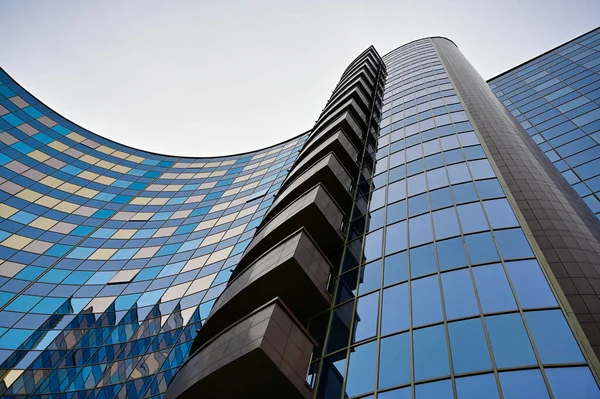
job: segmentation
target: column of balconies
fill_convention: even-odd
[[[236,267],[226,288],[216,302],[207,320],[196,336],[189,359],[178,372],[167,391],[166,399],[199,397],[212,398],[268,397],[307,398],[312,396],[312,391],[304,382],[315,342],[305,328],[308,319],[331,305],[331,297],[327,289],[333,266],[338,264],[337,254],[344,243],[343,225],[353,206],[353,191],[356,186],[365,146],[374,130],[370,128],[373,118],[378,118],[381,92],[381,78],[384,65],[374,48],[370,47],[347,68],[318,119],[310,136]]]

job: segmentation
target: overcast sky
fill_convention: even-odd
[[[438,35],[451,38],[486,79],[491,77],[598,26],[600,22],[600,0],[588,0],[356,1],[149,1],[58,1],[0,0],[0,66],[35,96],[65,117],[96,133],[125,144],[151,151],[175,155],[206,156],[243,152],[274,144],[310,129],[346,66],[369,45],[373,44],[382,55],[403,44],[422,37]]]

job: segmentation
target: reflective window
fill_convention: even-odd
[[[474,315],[479,313],[477,301],[473,287],[470,271],[467,269],[464,269],[442,274],[442,283],[445,306],[446,316],[449,319],[459,318]]]
[[[379,300],[379,293],[377,292],[362,297],[358,299],[355,317],[355,325],[353,342],[357,342],[375,335],[377,327]]]
[[[369,233],[366,237],[365,242],[364,256],[366,261],[372,260],[381,257],[382,246],[383,236],[383,228],[374,232]]]
[[[490,233],[482,233],[465,236],[465,239],[467,246],[469,257],[472,264],[477,264],[498,261],[500,260],[492,237]]]
[[[353,396],[373,391],[375,384],[376,357],[377,355],[377,342],[375,341],[355,347],[350,353],[346,383],[346,395]]]
[[[378,388],[384,388],[410,382],[411,378],[410,355],[410,341],[408,332],[403,334],[395,335],[381,340],[380,348],[379,369],[379,377]]]
[[[390,285],[394,283],[404,281],[408,279],[408,268],[407,251],[385,257],[384,270],[384,286]]]
[[[407,283],[391,287],[383,290],[382,318],[381,325],[381,334],[387,334],[407,329],[409,328],[408,287]]]
[[[414,373],[416,381],[425,379],[448,375],[449,374],[448,355],[446,343],[446,336],[443,324],[416,330],[413,331],[414,359]]]
[[[412,307],[412,314],[413,326],[418,326],[427,324],[437,322],[442,320],[442,311],[439,284],[438,283],[438,276],[434,275],[420,279],[411,281]]]
[[[490,360],[487,342],[485,338],[483,327],[480,318],[475,318],[456,322],[448,324],[453,366],[455,373],[460,373],[491,369],[492,365]]]
[[[516,259],[520,258],[533,257],[533,253],[521,229],[511,229],[507,230],[495,231],[496,240],[500,249],[503,259]]]
[[[361,267],[358,280],[359,286],[358,292],[361,294],[371,291],[380,287],[381,285],[382,262],[380,260],[368,264]]]
[[[554,395],[555,399],[584,399],[598,397],[600,396],[600,391],[597,384],[588,367],[571,367],[567,368],[546,368],[545,371],[552,391]]]
[[[502,389],[505,399],[530,399],[532,398],[541,399],[549,398],[549,396],[540,371],[539,369],[535,369],[531,370],[527,370],[504,372],[499,374]]]
[[[483,211],[480,202],[473,203],[459,206],[457,207],[460,218],[462,228],[464,233],[471,233],[490,229],[489,228]]]
[[[409,219],[409,227],[410,245],[415,246],[432,241],[433,240],[431,218],[429,214],[424,215],[420,216]]]
[[[548,310],[544,311],[525,312],[525,316],[528,326],[533,338],[542,363],[570,363],[583,362],[584,358],[565,319],[560,310]]]
[[[462,238],[455,238],[448,240],[440,241],[436,243],[440,270],[448,270],[468,265]]]
[[[455,379],[457,394],[459,399],[499,399],[498,389],[497,387],[496,380],[493,374],[484,374],[482,375],[478,375],[459,378]]]
[[[501,264],[495,264],[472,268],[482,307],[484,313],[489,313],[512,310],[516,310],[517,306],[503,268]]]
[[[436,263],[436,259],[435,252],[433,244],[430,244],[419,247],[410,249],[411,278],[419,277],[425,275],[433,273],[437,271]]]
[[[483,202],[486,212],[490,221],[491,227],[495,229],[509,227],[518,226],[517,220],[508,202],[508,200],[504,199],[498,199],[496,200],[491,200]]]
[[[449,208],[441,210],[433,212],[434,227],[435,236],[438,240],[454,236],[460,234],[456,212],[454,208]]]
[[[451,380],[444,380],[440,381],[416,385],[415,388],[415,399],[426,399],[430,398],[443,399],[453,399],[454,397],[452,388],[452,384]]]
[[[385,253],[388,254],[392,253],[406,249],[407,243],[407,237],[406,222],[401,222],[393,225],[388,226],[386,230],[385,247]]]
[[[489,316],[484,319],[486,323],[496,364],[499,368],[531,365],[537,363],[528,337],[520,315],[517,313],[503,315],[493,316]]]
[[[522,261],[507,262],[506,266],[521,306],[526,309],[529,308],[557,306],[556,300],[545,277],[542,272],[541,268],[536,260],[526,260]]]

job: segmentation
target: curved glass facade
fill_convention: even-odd
[[[302,135],[273,147],[239,155],[210,158],[184,158],[158,155],[120,145],[81,128],[47,108],[0,69],[0,397],[70,398],[161,397],[177,369],[188,356],[192,340],[222,290],[307,137]]]
[[[114,143],[85,130],[53,112],[0,72],[0,396],[8,398],[125,398],[244,397],[412,399],[538,398],[561,399],[600,398],[598,382],[600,341],[600,223],[588,207],[598,214],[598,67],[598,29],[492,80],[489,87],[450,40],[438,37],[416,40],[381,57],[371,45],[347,67],[311,132],[272,147],[245,154],[212,158],[180,158],[143,152]]]
[[[423,39],[401,47],[384,56],[387,72],[378,143],[372,170],[371,192],[364,196],[358,191],[342,267],[334,285],[334,303],[331,312],[315,318],[311,324],[313,333],[329,323],[323,352],[316,355],[309,376],[309,383],[314,386],[318,398],[551,398],[600,398],[598,386],[532,247],[532,241],[527,238],[492,164],[435,47],[435,39]]]
[[[596,215],[600,217],[600,28],[580,37],[489,81],[490,86],[494,92],[520,123]]]

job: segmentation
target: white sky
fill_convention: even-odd
[[[229,154],[253,150],[282,141],[310,129],[346,66],[369,45],[373,44],[382,55],[407,42],[427,36],[445,36],[453,40],[484,77],[489,78],[600,25],[600,0],[567,0],[357,1],[149,1],[58,1],[0,0],[0,66],[35,96],[65,117],[96,133],[125,144],[146,150],[174,155],[205,156]]]

